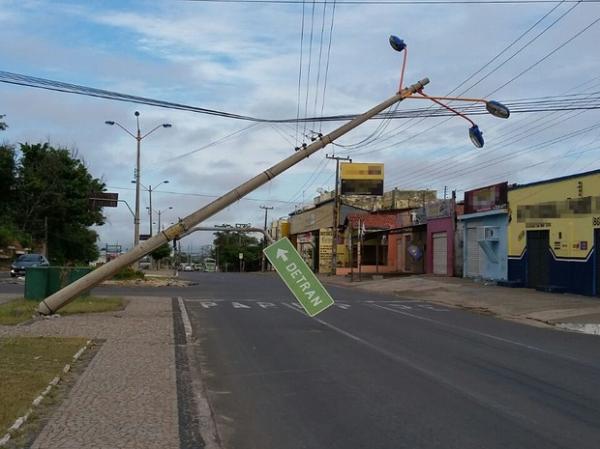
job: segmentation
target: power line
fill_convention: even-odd
[[[452,90],[447,95],[454,93],[459,88],[491,64],[529,33],[561,5],[566,2],[561,1],[546,13],[525,31],[515,39],[504,49],[485,64],[482,67]],[[468,88],[464,89],[458,94],[459,96],[464,94],[500,68],[507,62],[534,42],[538,38],[573,10],[580,3],[577,3],[543,30],[536,36],[515,52],[507,59],[497,66],[486,75]],[[446,120],[440,122],[429,127],[422,131],[402,140],[400,143],[403,143],[421,135],[443,124],[451,119],[451,117]],[[403,129],[386,138],[387,140],[405,130],[406,126]],[[424,121],[427,116],[423,116],[415,125]],[[378,152],[378,150],[374,150],[371,152]],[[433,108],[433,105],[428,108]]]
[[[301,85],[302,76],[303,56],[304,27],[305,15],[305,1],[303,0],[302,5],[301,33],[300,42],[300,55],[299,70],[298,81],[297,104],[296,131],[296,147],[299,143],[298,136],[299,127],[300,109]]]
[[[538,4],[573,3],[599,3],[600,0],[338,0],[337,4],[352,5],[417,5],[421,6],[434,5],[515,5]],[[186,0],[186,1],[202,3],[219,3],[282,4],[302,4],[303,0]],[[316,4],[327,3],[327,0],[314,0]]]
[[[164,190],[160,190],[155,193],[160,194],[166,194],[184,196],[188,196],[210,198],[217,198],[221,195],[214,195],[206,193],[185,192],[169,191]],[[293,202],[288,200],[269,199],[248,197],[239,198],[241,199],[238,201],[248,201],[269,202],[273,202],[285,204],[293,204]],[[108,188],[116,190],[134,191],[136,189],[131,187],[111,186],[105,186]]]
[[[515,76],[487,95],[492,95],[505,87],[541,63],[568,44],[581,35],[587,31],[593,26],[600,21],[600,16],[593,21],[574,35],[560,45],[532,64]]]
[[[315,3],[313,0],[312,4],[311,21],[309,43],[308,68],[307,69],[306,94],[304,113],[304,117],[308,117],[308,103],[310,91],[310,80],[312,60],[312,47],[313,39],[314,21],[315,7]],[[303,123],[303,137],[307,136],[306,135],[306,122]]]
[[[327,86],[330,58],[331,51],[334,22],[336,5],[336,0],[334,0],[333,3],[329,34],[328,48],[326,62],[324,81],[321,108],[320,117],[323,117],[325,102],[325,98]],[[319,125],[319,132],[323,131],[322,130],[322,123],[320,120]]]
[[[0,71],[0,83],[10,84],[93,97],[172,109],[217,116],[225,118],[262,123],[292,123],[303,122],[308,123],[324,121],[345,121],[353,119],[359,114],[348,114],[319,117],[269,119],[255,117],[160,100],[126,94],[46,79],[8,72]],[[447,111],[427,108],[417,108],[410,110],[404,110],[390,114],[385,113],[377,115],[374,119],[386,120],[390,118],[397,119],[420,117],[430,117],[453,116],[451,112]],[[507,102],[506,105],[510,107],[512,113],[566,110],[566,108],[554,105],[550,105],[546,102],[533,100],[529,101]],[[483,105],[468,106],[461,109],[473,115],[486,114]],[[573,101],[571,109],[595,109],[596,105],[583,104],[579,100],[579,104]],[[558,97],[555,101],[561,101]]]

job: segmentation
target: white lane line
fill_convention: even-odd
[[[452,390],[469,398],[478,404],[486,408],[490,408],[520,423],[527,422],[538,425],[527,416],[515,412],[510,406],[505,406],[481,395],[461,387],[451,382],[441,375],[433,371],[418,365],[411,360],[394,353],[321,319],[313,317],[311,319],[332,330],[392,360],[403,364]],[[283,304],[288,308],[304,315],[308,317],[304,311],[296,309],[288,304]]]
[[[192,328],[191,324],[184,301],[183,301],[182,297],[178,297],[178,301],[180,310],[185,331],[186,336],[186,340],[190,341],[189,340],[192,336]]]
[[[411,317],[420,320],[440,325],[445,327],[486,338],[513,345],[551,356],[561,358],[584,365],[598,368],[595,364],[591,364],[566,355],[560,354],[545,350],[541,348],[523,343],[513,340],[466,328],[458,326],[434,319],[418,315],[393,308],[382,306],[378,304],[370,304],[371,306],[386,310],[395,313]]]

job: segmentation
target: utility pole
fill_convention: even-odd
[[[153,234],[153,219],[152,198],[152,186],[148,184],[149,200],[149,206],[148,210],[149,214],[149,233],[151,237]],[[159,227],[159,231],[160,233],[160,229]]]
[[[340,160],[350,161],[348,162],[352,163],[352,159],[348,157],[344,157],[336,156],[333,153],[331,156],[326,154],[326,159],[336,160],[336,168],[335,191],[334,199],[333,220],[332,256],[331,267],[331,274],[334,275],[336,274],[337,262],[337,251],[339,218],[339,166]]]
[[[261,205],[260,208],[265,210],[264,225],[264,229],[266,233],[266,229],[267,231],[268,210],[271,210],[275,207],[272,207]],[[262,253],[261,266],[261,271],[264,272],[266,267],[265,258],[264,252]],[[263,251],[266,246],[267,243],[266,236],[263,236]]]
[[[140,181],[141,167],[140,169],[141,161],[141,141],[146,137],[161,127],[165,128],[169,128],[173,125],[166,123],[158,125],[150,131],[143,135],[141,132],[139,118],[140,115],[139,111],[135,111],[134,114],[136,118],[136,134],[134,134],[122,125],[115,121],[105,121],[105,124],[112,126],[116,125],[136,140],[136,165],[133,182],[136,184],[136,195],[134,221],[134,247],[139,246],[140,209]],[[133,262],[137,269],[137,260]]]
[[[46,215],[44,218],[44,238],[43,253],[44,257],[48,258],[48,219]]]
[[[152,252],[163,244],[180,236],[196,225],[208,219],[295,165],[393,105],[409,97],[422,90],[429,82],[429,78],[424,78],[416,83],[401,90],[375,106],[312,143],[307,145],[248,180],[206,205],[193,212],[162,232],[141,243],[112,261],[98,268],[43,300],[38,306],[37,311],[43,315],[51,315],[81,294],[107,279],[123,268],[132,264],[147,254]]]

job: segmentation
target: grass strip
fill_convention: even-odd
[[[30,407],[33,399],[41,393],[55,376],[60,375],[65,364],[70,363],[74,354],[87,343],[85,338],[31,337],[5,337],[0,339],[0,436],[4,435],[17,418],[25,414]]]
[[[122,298],[118,297],[82,297],[73,301],[66,306],[60,309],[57,313],[64,315],[87,313],[95,313],[122,310],[125,304]],[[27,300],[23,299],[16,299],[0,305],[0,325],[13,325],[30,320],[38,305],[38,301]]]

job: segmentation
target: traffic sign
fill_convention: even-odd
[[[332,298],[304,261],[288,239],[284,238],[274,243],[263,250],[264,253],[276,270],[286,285],[303,307],[309,316],[313,317],[335,303]]]

